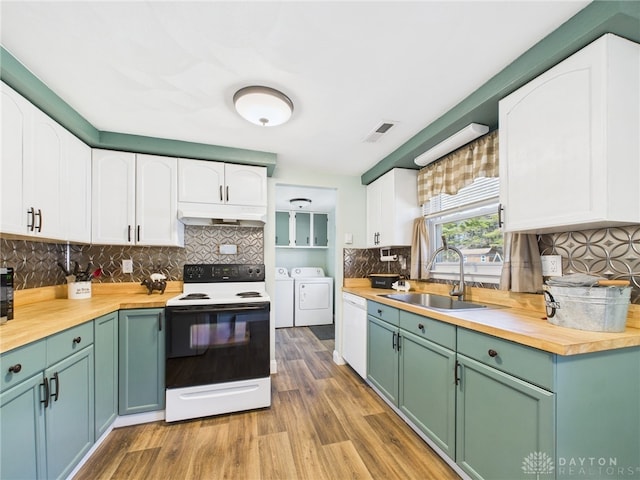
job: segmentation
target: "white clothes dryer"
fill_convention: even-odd
[[[275,278],[275,296],[273,303],[275,322],[275,328],[294,327],[294,279],[290,277],[287,269],[282,267],[276,267]]]
[[[291,270],[291,276],[294,280],[294,322],[295,326],[303,326],[333,324],[333,277],[325,277],[323,269],[319,267],[298,267]]]

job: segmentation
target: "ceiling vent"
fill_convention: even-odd
[[[389,121],[383,121],[376,126],[364,139],[364,142],[373,143],[377,142],[384,134],[388,132],[391,128],[395,126],[397,122]]]

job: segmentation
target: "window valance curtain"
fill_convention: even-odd
[[[419,204],[423,205],[434,196],[441,193],[456,194],[458,190],[472,183],[478,177],[499,177],[499,164],[498,129],[486,135],[455,151],[435,162],[422,168],[418,175],[418,196]]]

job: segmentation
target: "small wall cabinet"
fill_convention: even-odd
[[[367,247],[380,247],[403,246],[411,245],[412,229],[413,222],[420,214],[417,193],[417,170],[400,169],[396,168],[388,172],[367,186]]]
[[[499,102],[499,123],[501,202],[504,208],[503,218],[506,231],[554,232],[640,223],[640,145],[637,140],[640,129],[640,45],[608,33],[506,97]]]
[[[179,195],[179,202],[198,204],[221,204],[251,206],[267,206],[267,177],[266,168],[264,167],[179,158],[178,161]]]
[[[278,211],[276,214],[276,246],[299,247],[328,247],[328,214],[324,213],[293,211]]]
[[[93,180],[92,239],[93,243],[119,245],[177,246],[184,246],[184,225],[177,220],[177,159],[175,158],[93,149],[92,174]]]

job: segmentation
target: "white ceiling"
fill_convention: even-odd
[[[64,100],[99,130],[174,139],[278,153],[278,168],[289,166],[339,174],[361,175],[488,80],[517,57],[588,4],[584,1],[356,1],[352,2],[298,1],[271,2],[219,1],[38,2],[1,1],[1,44]],[[240,118],[233,109],[232,96],[239,88],[257,83],[283,90],[296,105],[292,120],[283,126],[268,128],[253,125]],[[399,122],[377,144],[362,141],[382,120]]]

